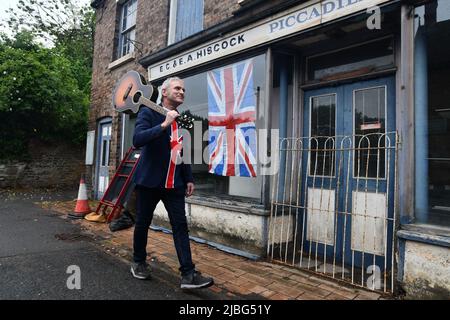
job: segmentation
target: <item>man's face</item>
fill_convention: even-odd
[[[185,92],[184,83],[182,80],[174,80],[169,83],[169,87],[165,91],[163,88],[162,93],[162,94],[172,105],[177,106],[181,105],[184,101],[184,96]]]

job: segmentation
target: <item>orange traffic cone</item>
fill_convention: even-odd
[[[78,197],[75,209],[73,213],[69,213],[67,217],[74,219],[80,219],[84,218],[85,215],[91,212],[91,208],[89,206],[86,187],[83,176],[81,177],[78,195]]]

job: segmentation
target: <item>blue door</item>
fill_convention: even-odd
[[[395,81],[393,76],[374,80],[370,80],[306,91],[304,97],[303,147],[309,152],[303,152],[302,187],[302,199],[304,210],[299,221],[302,235],[300,244],[305,255],[308,266],[320,264],[336,266],[365,268],[374,264],[384,271],[392,265],[392,243],[394,215],[395,155],[396,142],[395,123]]]

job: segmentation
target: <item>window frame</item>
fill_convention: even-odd
[[[329,96],[334,96],[334,114],[335,112],[334,119],[334,124],[335,128],[334,137],[336,137],[337,119],[337,93],[323,93],[325,94],[314,95],[316,96],[311,96],[309,100],[309,107],[308,105],[309,111],[309,137],[313,138],[312,137],[312,127],[313,105],[313,99],[315,98],[319,98]],[[313,177],[313,176],[321,178],[335,178],[336,176],[336,159],[334,156],[332,169],[332,175],[318,175],[314,174],[314,175],[308,170],[307,175],[308,173],[308,177]],[[308,156],[308,162],[311,163],[312,158],[311,151]],[[309,149],[311,149],[311,141],[313,140],[310,140],[308,146]],[[319,137],[320,136],[315,136],[315,138]]]
[[[176,22],[176,17],[178,0],[170,0],[170,8],[169,17],[168,32],[168,36],[167,45],[171,45],[171,44],[175,43]]]
[[[353,123],[352,125],[353,145],[355,149],[356,147],[356,97],[356,93],[359,91],[374,89],[384,88],[384,110],[385,122],[384,133],[381,134],[385,141],[384,164],[385,164],[384,168],[383,177],[371,177],[357,176],[354,163],[353,167],[354,166],[352,174],[353,179],[380,181],[383,181],[389,178],[387,176],[387,171],[388,163],[386,141],[390,138],[387,136],[388,132],[386,127],[388,122],[387,102],[388,89],[387,85],[380,85],[378,86],[371,86],[363,88],[357,89],[352,90],[352,119]],[[356,149],[353,152],[353,159],[356,159]]]
[[[134,46],[133,42],[135,41],[136,35],[136,31],[134,35],[134,39],[128,38],[127,37],[131,32],[136,30],[137,2],[139,0],[128,0],[120,3],[120,14],[118,34],[118,44],[116,54],[116,58],[118,59],[123,57],[134,52]],[[125,16],[125,10],[130,4],[134,4],[136,6],[135,11],[134,17],[135,19],[133,23],[127,28],[123,28],[124,19],[129,17],[130,15]],[[129,43],[130,43],[129,47],[124,54],[123,52],[124,46]]]

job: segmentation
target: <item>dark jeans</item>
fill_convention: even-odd
[[[137,263],[146,261],[147,254],[146,250],[148,235],[148,231],[152,221],[154,211],[160,199],[166,208],[172,229],[173,238],[180,266],[179,270],[183,276],[192,273],[195,267],[192,261],[189,238],[187,222],[185,210],[185,189],[179,189],[148,188],[140,186],[136,186],[136,220],[135,224],[133,250],[134,248],[133,260]]]

